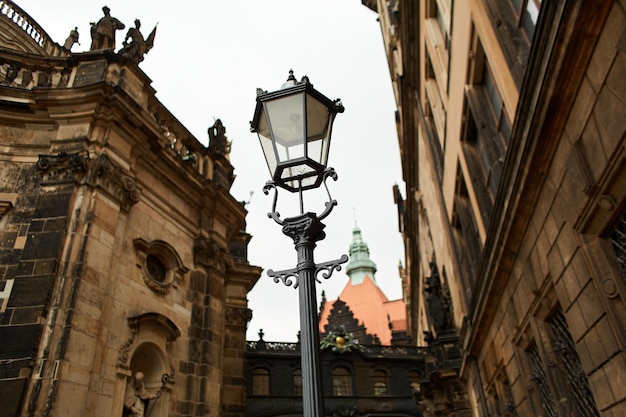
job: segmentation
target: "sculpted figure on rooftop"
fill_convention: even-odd
[[[75,42],[76,43],[80,46],[79,37],[79,33],[77,29],[77,27],[75,27],[70,33],[64,44],[64,48],[70,51]]]
[[[92,41],[90,50],[107,49],[114,49],[116,45],[115,42],[115,31],[124,29],[125,25],[117,19],[110,15],[110,10],[106,5],[102,9],[105,15],[96,23],[91,22],[91,33]]]
[[[140,32],[141,23],[139,19],[135,19],[135,27],[129,29],[123,42],[123,47],[119,52],[120,55],[128,57],[136,63],[143,61],[145,55],[152,49],[156,32],[156,25],[146,40]],[[129,38],[131,42],[128,42]]]

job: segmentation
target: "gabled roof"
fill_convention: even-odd
[[[403,300],[397,300],[389,301],[387,297],[367,274],[360,284],[354,284],[349,280],[338,298],[349,306],[357,320],[365,325],[368,334],[375,335],[379,338],[382,345],[391,345],[392,334],[389,325],[391,321],[394,331],[406,330],[406,315]],[[320,314],[319,329],[323,333],[333,306],[337,299],[325,303]]]

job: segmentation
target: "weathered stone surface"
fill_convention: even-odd
[[[260,274],[260,269],[249,265],[246,259],[238,259],[237,272],[228,249],[233,239],[247,244],[249,239],[236,233],[245,222],[245,208],[226,191],[233,181],[232,168],[225,156],[207,150],[155,97],[148,78],[137,66],[109,51],[69,56],[67,52],[54,55],[53,61],[63,68],[64,75],[49,67],[45,50],[15,52],[1,47],[3,58],[25,62],[29,71],[18,70],[12,87],[1,85],[3,100],[14,103],[2,112],[0,127],[4,159],[0,163],[0,192],[18,195],[10,207],[1,200],[0,279],[15,279],[5,312],[0,317],[0,417],[24,408],[27,415],[72,416],[122,416],[126,390],[138,372],[143,372],[147,391],[161,393],[152,417],[218,414],[224,407],[235,411],[228,417],[244,417],[243,397],[237,397],[238,405],[222,393],[241,390],[245,345],[224,347],[226,339],[245,340],[245,325],[225,327],[225,309],[247,309],[246,295]],[[0,47],[9,32],[27,45],[33,41],[19,31],[5,32],[10,22],[0,13]],[[41,81],[47,86],[43,95],[31,89]],[[212,181],[216,164],[221,187]],[[24,104],[24,93],[33,104]],[[40,339],[42,328],[50,332]],[[108,82],[94,83],[99,76]],[[227,293],[238,294],[227,301]],[[182,160],[192,154],[196,160]],[[67,76],[76,68],[73,79]]]

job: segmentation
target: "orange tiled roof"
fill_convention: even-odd
[[[382,345],[391,345],[391,331],[389,328],[389,319],[395,331],[406,330],[406,320],[405,305],[402,299],[389,301],[387,297],[367,274],[362,283],[353,286],[350,280],[349,280],[338,298],[345,302],[350,308],[357,320],[365,325],[368,334],[377,335]],[[324,332],[324,327],[328,322],[328,318],[333,305],[336,300],[326,302],[321,312],[319,326],[320,332]]]

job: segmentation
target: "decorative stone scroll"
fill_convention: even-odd
[[[89,158],[88,154],[84,152],[70,153],[61,152],[56,155],[39,155],[39,159],[36,165],[36,168],[41,178],[41,183],[45,185],[71,183],[83,178],[88,169]]]
[[[249,308],[244,308],[228,307],[227,305],[225,312],[225,317],[226,325],[234,327],[247,327],[247,323],[251,320],[252,316],[252,312]]]
[[[114,164],[106,154],[101,154],[95,159],[91,165],[87,179],[87,183],[93,187],[101,189],[110,197],[119,203],[121,208],[126,211],[129,211],[131,206],[140,200],[142,188],[137,187],[135,178],[125,174],[123,170]]]

